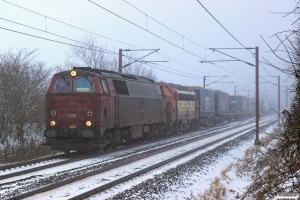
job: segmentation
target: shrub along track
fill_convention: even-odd
[[[37,193],[44,192],[60,186],[65,185],[70,183],[84,178],[90,176],[101,173],[116,167],[125,165],[129,163],[149,157],[166,151],[189,143],[196,140],[200,140],[206,138],[219,134],[220,131],[215,131],[209,134],[203,135],[190,136],[190,138],[182,141],[180,140],[164,146],[164,145],[153,148],[153,146],[146,148],[145,152],[132,154],[128,156],[117,155],[113,158],[117,158],[119,159],[111,162],[101,163],[94,164],[90,166],[85,166],[80,169],[75,169],[63,171],[47,177],[39,176],[30,177],[22,180],[19,180],[8,183],[1,184],[2,189],[6,189],[6,193],[2,194],[4,198],[20,199],[29,196],[33,195]],[[16,187],[10,187],[10,185],[14,185]],[[140,148],[137,152],[141,152]],[[129,175],[126,179],[130,179]],[[156,168],[156,165],[151,168]],[[135,174],[130,176],[137,176]],[[85,195],[92,195],[89,193]],[[222,130],[223,133],[226,130]],[[143,171],[138,173],[144,173]],[[109,184],[112,185],[112,183]]]

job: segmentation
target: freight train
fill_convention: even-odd
[[[109,148],[116,148],[117,145],[134,141],[148,141],[160,137],[164,137],[179,132],[197,129],[213,125],[217,123],[223,123],[235,119],[240,119],[248,116],[247,110],[249,105],[244,102],[244,97],[240,96],[229,96],[229,94],[221,91],[215,91],[200,87],[186,87],[175,84],[160,82],[157,83],[147,78],[140,76],[90,68],[91,67],[74,67],[73,70],[63,71],[55,74],[52,78],[46,93],[45,118],[45,124],[44,136],[46,139],[45,145],[50,146],[54,150],[61,150],[65,152],[69,152],[75,150],[84,152],[89,151],[106,150]]]

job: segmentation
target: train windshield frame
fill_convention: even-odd
[[[64,77],[57,77],[55,80],[55,82],[52,89],[52,92],[57,93],[67,93],[71,91],[71,77],[66,77],[62,76]]]
[[[81,93],[94,93],[95,91],[95,89],[92,77],[76,77],[74,81],[74,92]]]

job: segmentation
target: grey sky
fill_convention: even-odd
[[[99,42],[107,49],[118,52],[118,48],[129,49],[136,49],[134,46],[146,49],[153,49],[160,48],[161,55],[155,53],[144,60],[167,60],[169,63],[160,63],[154,67],[184,75],[180,76],[157,69],[155,69],[160,81],[170,82],[185,85],[203,85],[203,76],[229,76],[221,82],[236,82],[232,84],[211,84],[209,87],[227,92],[232,94],[235,84],[239,90],[247,86],[251,90],[250,94],[254,95],[254,68],[241,62],[215,63],[217,66],[210,64],[202,64],[198,62],[203,58],[208,60],[233,59],[220,54],[211,52],[209,48],[243,47],[232,38],[203,8],[196,0],[125,0],[148,15],[149,18],[122,0],[92,0],[107,9],[170,42],[167,42],[108,12],[87,0],[45,0],[41,1],[35,0],[10,0],[10,2],[44,15],[98,34],[105,37],[98,37]],[[282,63],[270,52],[260,35],[274,48],[279,42],[275,37],[269,38],[274,34],[281,31],[293,29],[291,25],[294,20],[293,16],[283,17],[279,14],[274,14],[270,12],[282,12],[292,10],[295,0],[199,0],[219,22],[236,38],[246,47],[252,47],[259,46],[260,56],[281,67]],[[68,43],[70,41],[14,24],[3,19],[10,20],[76,40],[81,40],[87,33],[56,22],[48,18],[24,10],[0,0],[0,27]],[[49,65],[60,64],[65,60],[69,47],[65,45],[47,41],[0,29],[1,52],[11,48],[39,48],[39,54],[38,59],[46,61]],[[264,68],[260,66],[260,76],[274,76],[281,75],[281,85],[291,85],[292,79],[287,81],[287,76],[264,64]],[[224,50],[223,52],[251,63],[255,63],[251,53],[246,50]],[[271,84],[261,84],[261,90],[270,96],[277,95],[277,88]],[[151,17],[177,32],[175,33],[152,20]],[[206,82],[209,83],[219,78],[210,77]],[[271,81],[277,84],[277,78],[265,78]],[[109,39],[117,40],[132,45],[131,46],[113,41]],[[138,56],[143,56],[149,52],[140,52]],[[240,91],[240,94],[247,95],[247,92]],[[184,76],[190,76],[195,78],[189,78]]]

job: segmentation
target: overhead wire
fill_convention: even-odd
[[[171,71],[163,69],[153,66],[153,63],[152,65],[148,63],[144,64],[154,68],[164,71],[169,72],[167,73],[172,73],[173,74],[182,76],[195,79],[203,79],[203,77],[200,77],[198,78],[185,75],[181,75],[177,73],[175,73]],[[160,65],[159,65],[157,66],[164,67]],[[177,70],[172,70],[175,71]]]
[[[87,30],[73,25],[67,23],[53,18],[39,13],[29,9],[23,7],[13,3],[9,2],[5,0],[2,0],[2,1],[17,7],[25,10],[32,13],[36,14],[40,16],[45,17],[54,21],[68,26],[85,32],[113,41],[123,44],[140,49],[142,49],[142,48],[131,44],[120,41],[104,36],[101,35]],[[200,72],[203,72],[187,65],[185,65],[173,59],[169,59],[177,63],[182,65]],[[41,31],[46,32],[50,34],[58,36],[63,38],[65,37],[55,34],[51,33],[48,31],[44,31],[40,29],[37,29],[26,25],[22,25]],[[80,42],[69,38],[65,38],[73,41]],[[169,57],[161,53],[159,54],[166,56],[164,57]],[[11,21],[12,22],[17,24],[19,23],[15,22]],[[5,21],[6,19],[1,18]],[[61,42],[56,41],[59,43]],[[34,37],[33,34],[32,37]],[[7,20],[8,21],[9,21],[11,20]],[[47,40],[46,37],[45,39]],[[19,25],[21,25],[20,23]],[[42,39],[41,37],[40,39]],[[124,56],[123,54],[122,56]]]
[[[23,7],[18,5],[5,0],[2,0],[2,1],[12,5],[20,8],[35,14],[57,22],[68,26],[74,28],[91,34],[96,35],[103,38],[108,39],[112,41],[116,42],[130,46],[137,48],[141,48],[136,46],[126,43],[125,43],[121,41],[116,40],[105,36],[103,36],[94,32],[89,31],[85,29],[75,26],[59,20],[53,18],[39,13],[29,9]]]
[[[63,24],[92,34],[117,42],[128,45],[134,47],[139,48],[141,48],[136,46],[126,43],[110,38],[101,35],[78,27],[61,21],[47,16],[41,14],[31,10],[4,0],[3,1],[5,2],[20,8],[36,14],[52,20]],[[37,36],[32,35],[30,34],[19,32],[14,30],[6,29],[2,27],[2,29],[3,29],[7,30],[26,35],[54,42],[64,44],[71,46],[83,48],[83,47],[77,45],[73,45],[66,43]],[[147,30],[146,31],[163,40],[164,40],[169,43],[174,45],[179,48],[189,53],[202,59],[201,57],[191,52],[186,50],[175,44]],[[236,74],[224,69],[224,68],[214,64],[216,66],[232,74],[241,78],[245,78]],[[189,68],[199,71],[200,70],[198,70],[181,63],[169,58],[171,60]],[[135,25],[144,30],[146,30],[142,27],[138,26],[138,25],[127,20],[118,15],[117,16]],[[206,48],[199,44],[183,36],[186,39],[192,42],[197,45],[201,46],[201,47],[206,49]],[[58,36],[73,41],[80,42],[78,41],[51,33],[50,34]],[[116,15],[116,14],[100,6],[102,8]],[[152,19],[161,24],[161,23],[154,19],[155,18],[149,17]],[[95,4],[95,3],[89,0],[90,2]],[[115,55],[117,54],[115,53],[110,53]],[[176,32],[178,34],[182,36],[182,35]],[[205,72],[201,71],[200,72],[204,73]],[[168,27],[166,26],[162,24],[163,26]],[[95,5],[99,6],[98,4]],[[173,29],[168,28],[171,30]]]
[[[72,44],[64,42],[51,39],[47,38],[34,35],[18,31],[10,29],[4,28],[5,27],[0,27],[0,29],[6,30],[12,32],[14,32],[20,34],[29,36],[45,40],[53,42],[62,44],[70,46],[82,48],[86,49],[93,50],[105,53],[115,54],[116,53],[107,52],[96,49],[93,49],[84,47],[77,45]]]
[[[201,57],[196,54],[195,54],[192,52],[185,49],[162,37],[148,30],[133,22],[129,20],[128,20],[121,16],[111,11],[96,3],[90,0],[88,0],[88,1],[102,9],[105,10],[110,13],[120,18],[137,27],[149,33],[166,42],[180,49],[189,53],[190,54],[202,59],[205,59]]]
[[[116,16],[141,29],[151,34],[168,43],[173,45],[174,46],[195,56],[196,57],[200,58],[204,60],[207,60],[203,58],[183,48],[179,46],[156,34],[146,29],[127,19],[111,11],[96,3],[90,0],[88,0],[88,1],[102,9]],[[241,78],[245,79],[245,78],[238,75],[227,70],[226,70],[222,67],[214,64],[214,66],[216,66],[232,74]],[[250,80],[246,79],[247,80],[251,82]]]
[[[76,40],[66,37],[53,33],[52,33],[48,31],[46,32],[40,29],[30,26],[20,23],[10,20],[3,18],[0,17],[1,20],[3,20],[7,21],[11,23],[17,24],[21,26],[22,26],[39,31],[45,33],[55,36],[72,41],[78,43],[93,47],[93,48],[89,50],[96,50],[104,53],[115,54],[113,55],[118,55],[118,54],[112,51],[107,50],[107,49],[105,50],[102,48],[96,47],[86,43]],[[28,34],[29,36],[36,37],[42,39],[49,40],[46,38],[44,38],[36,36],[29,34]],[[98,49],[102,49],[104,50],[97,50]],[[61,42],[57,41],[55,42],[59,42],[59,43]],[[85,47],[81,47],[79,48],[83,48]],[[9,30],[8,28],[7,30]],[[11,31],[13,31],[12,29]],[[79,47],[78,45],[77,47]]]
[[[235,40],[242,46],[246,49],[252,54],[252,52],[247,48],[235,37],[218,21],[208,10],[199,0],[196,1],[206,10],[206,11],[221,27]],[[270,75],[270,73],[263,67],[265,66],[262,66],[265,71]],[[261,62],[260,60],[259,62]]]
[[[202,45],[201,45],[194,41],[181,34],[169,27],[155,19],[139,9],[125,0],[122,1],[126,2],[129,5],[143,14],[147,17],[151,19],[164,27],[178,35],[187,40],[198,46],[208,50],[207,48]],[[233,65],[228,62],[226,62],[236,69],[241,72],[244,73],[243,71],[239,70],[239,69],[234,67]],[[220,58],[223,59],[222,57],[217,54],[213,51],[211,52],[214,53]],[[251,75],[245,73],[246,75],[251,76]]]

